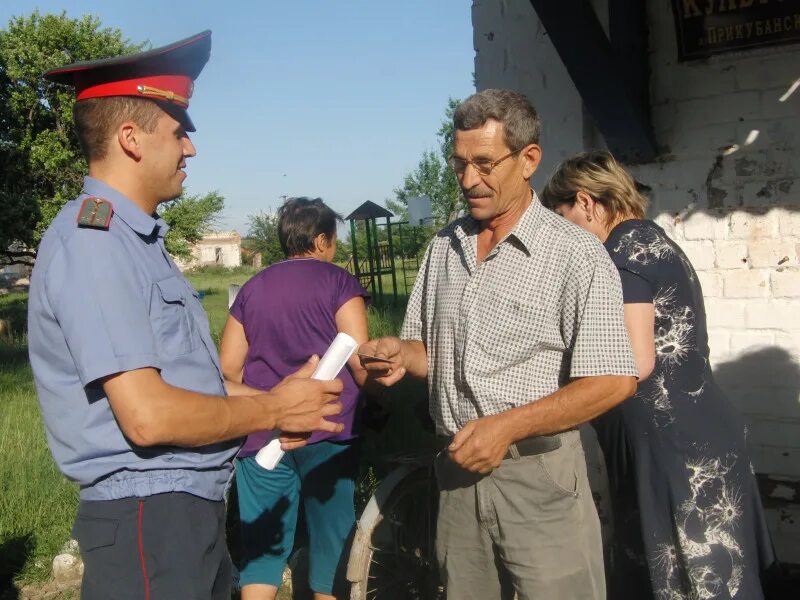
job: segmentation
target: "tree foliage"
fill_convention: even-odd
[[[242,244],[250,252],[262,254],[262,264],[266,266],[285,259],[278,237],[278,218],[276,214],[262,212],[248,217],[248,233]],[[350,260],[351,246],[349,240],[338,238],[334,260],[336,264],[344,265]]]
[[[451,220],[463,201],[457,179],[447,163],[452,152],[454,135],[453,115],[460,101],[450,97],[445,112],[445,118],[441,123],[437,136],[439,143],[438,151],[429,150],[424,152],[416,168],[405,176],[402,186],[394,190],[395,199],[386,201],[387,207],[397,214],[407,217],[408,198],[427,195],[430,199],[435,228],[441,227]]]
[[[138,51],[146,44],[133,44],[124,39],[120,29],[102,28],[99,19],[88,15],[75,20],[62,15],[42,15],[35,12],[28,17],[13,17],[5,29],[0,29],[0,213],[0,258],[15,261],[31,255],[42,234],[64,202],[79,195],[86,167],[73,128],[72,108],[74,103],[73,91],[69,88],[44,81],[41,76],[45,71],[74,61],[100,59]]]
[[[147,47],[147,43],[133,44],[126,40],[119,29],[102,28],[99,18],[88,15],[74,20],[64,15],[43,15],[35,11],[29,16],[12,17],[5,29],[0,29],[0,262],[30,260],[43,233],[64,203],[80,193],[87,166],[73,129],[74,92],[71,88],[46,82],[41,76],[46,71],[75,61],[100,59],[141,51]],[[164,240],[168,251],[177,256],[189,257],[191,246],[213,227],[224,205],[224,199],[217,191],[201,196],[185,196],[160,208],[159,212],[172,228]]]
[[[174,256],[188,259],[191,255],[191,246],[197,242],[218,223],[219,216],[224,207],[224,197],[215,190],[204,195],[182,195],[179,199],[160,205],[158,211],[159,215],[163,218],[170,228],[164,240],[167,251]]]
[[[246,240],[246,246],[249,251],[261,254],[264,267],[285,259],[278,237],[278,219],[276,214],[265,212],[260,213],[248,216],[248,232]]]
[[[351,257],[352,249],[349,239],[345,235],[345,239],[337,239],[337,245],[333,261],[339,265],[343,265],[347,264]]]

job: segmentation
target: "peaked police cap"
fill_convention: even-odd
[[[140,97],[155,101],[167,112],[184,124],[186,131],[196,131],[186,112],[193,92],[193,84],[210,57],[211,31],[206,31],[171,44],[144,52],[107,59],[78,62],[48,71],[43,76],[46,80],[75,87],[77,102],[88,99],[118,96]]]

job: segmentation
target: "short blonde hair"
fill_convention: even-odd
[[[603,206],[606,212],[606,225],[613,223],[624,217],[644,219],[648,201],[637,189],[636,183],[632,177],[615,159],[609,152],[602,150],[578,153],[561,164],[545,186],[541,194],[542,204],[552,210],[563,204],[575,205],[577,192],[583,191]]]

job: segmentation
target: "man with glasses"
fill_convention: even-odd
[[[390,386],[407,374],[428,380],[431,413],[447,446],[435,463],[440,495],[436,553],[450,598],[521,598],[605,598],[600,526],[587,479],[585,462],[577,427],[632,395],[636,387],[636,371],[624,324],[621,288],[617,271],[599,241],[542,206],[528,182],[540,163],[539,118],[525,96],[508,90],[485,90],[466,99],[454,113],[454,151],[450,160],[471,213],[440,231],[428,248],[410,300],[400,338],[382,338],[368,342],[360,351],[387,358],[391,362],[364,361],[376,381]]]

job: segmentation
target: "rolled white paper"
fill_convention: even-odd
[[[331,380],[336,377],[358,347],[358,343],[349,335],[339,332],[320,360],[311,378],[319,380]],[[280,441],[277,437],[272,440],[256,454],[255,460],[263,469],[273,470],[280,461],[285,453],[280,446]]]
[[[256,455],[255,459],[258,465],[267,470],[273,470],[281,460],[285,453],[280,447],[281,441],[277,438],[273,438],[267,445],[260,449]]]
[[[334,379],[345,365],[357,348],[358,344],[352,337],[345,333],[339,332],[320,360],[311,378],[319,380],[330,380]]]

